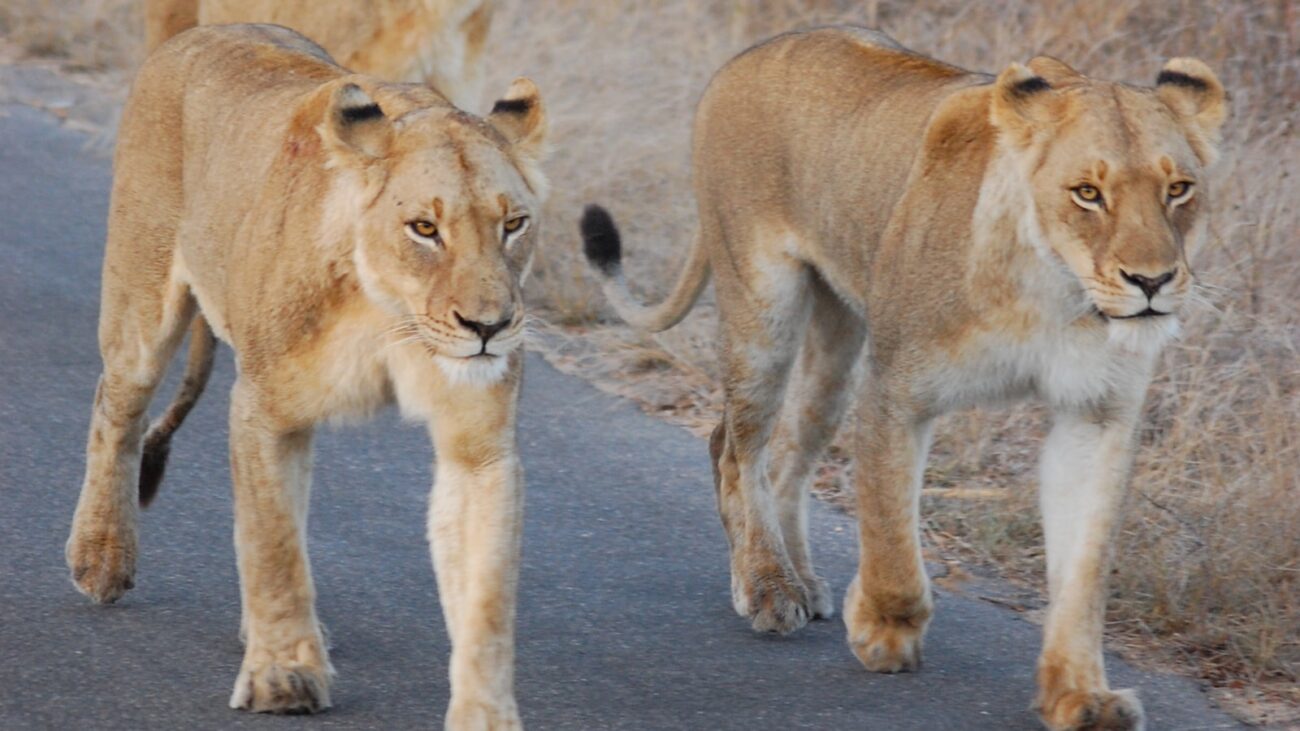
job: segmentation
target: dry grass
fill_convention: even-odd
[[[28,56],[62,58],[72,69],[108,72],[121,76],[134,68],[143,55],[142,33],[143,25],[142,3],[138,0],[6,0],[0,7],[0,34]]]
[[[1170,55],[1197,55],[1216,69],[1234,97],[1210,243],[1196,263],[1206,303],[1189,317],[1183,342],[1169,350],[1150,396],[1128,519],[1121,534],[1109,616],[1117,638],[1151,639],[1160,652],[1221,685],[1261,688],[1300,705],[1300,435],[1295,414],[1300,413],[1300,258],[1294,254],[1300,227],[1296,118],[1300,92],[1297,9],[1287,0],[1172,0],[1168,2],[1031,0],[850,2],[846,0],[548,0],[513,0],[501,13],[493,33],[493,91],[523,72],[538,80],[552,115],[556,152],[549,167],[554,193],[547,210],[548,240],[530,285],[540,342],[559,363],[700,432],[710,427],[720,404],[712,344],[715,321],[709,299],[681,327],[650,339],[603,320],[601,299],[580,257],[575,218],[586,201],[605,202],[624,226],[630,277],[656,295],[668,286],[690,239],[694,216],[689,183],[689,127],[693,107],[714,68],[755,40],[792,28],[835,22],[874,24],[915,49],[971,68],[991,71],[1042,52],[1058,56],[1091,75],[1148,83]],[[1033,489],[1036,449],[1047,423],[1042,411],[1026,406],[1009,411],[954,414],[940,425],[927,478],[928,532],[1031,581],[1041,577],[1041,543]],[[82,68],[128,69],[140,53],[136,3],[128,0],[8,0],[0,10],[0,31],[29,52],[59,56]],[[823,470],[822,490],[835,493],[843,454]],[[955,499],[972,488],[994,489],[1006,499]]]

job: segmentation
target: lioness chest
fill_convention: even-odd
[[[910,383],[914,397],[930,412],[938,414],[972,406],[1031,398],[1041,399],[1054,407],[1079,408],[1105,403],[1118,387],[1146,372],[1150,357],[1110,341],[1104,325],[1084,320],[1069,325],[1045,324],[1023,333],[985,328],[955,344],[933,345]]]

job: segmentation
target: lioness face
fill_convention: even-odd
[[[380,170],[382,187],[359,213],[353,257],[365,294],[396,317],[394,330],[400,338],[421,344],[451,378],[476,382],[495,382],[506,372],[510,354],[523,342],[524,318],[521,286],[530,264],[537,236],[540,207],[539,181],[530,167],[536,139],[529,140],[528,114],[541,115],[535,88],[527,82],[528,97],[498,103],[506,109],[484,120],[453,110],[424,110],[390,122],[381,116],[371,123],[389,125],[380,158],[362,164]]]
[[[470,125],[434,130],[416,128],[402,131],[398,145],[412,148],[394,158],[388,184],[367,213],[357,258],[364,263],[371,286],[409,325],[409,334],[420,339],[444,366],[500,371],[509,353],[521,344],[524,318],[520,286],[534,249],[538,201],[503,151]]]
[[[1211,102],[1221,116],[1222,98],[1206,99],[1219,84],[1198,61],[1196,71],[1209,80],[1177,71],[1162,73],[1158,89],[1143,89],[1087,79],[1051,59],[1031,61],[1031,67],[1047,76],[1022,77],[1011,100],[1019,121],[1028,122],[1022,149],[1040,236],[1047,248],[1074,273],[1093,308],[1117,329],[1153,328],[1170,333],[1193,279],[1187,258],[1202,237],[1208,200],[1205,169],[1213,158],[1213,131],[1205,130],[1195,114]]]
[[[1089,92],[1080,95],[1077,114],[1062,122],[1058,137],[1046,148],[1043,163],[1031,179],[1041,229],[1050,246],[1078,277],[1099,312],[1111,319],[1174,317],[1192,280],[1185,247],[1195,239],[1205,201],[1202,167],[1169,110],[1152,94],[1115,86],[1111,95]]]

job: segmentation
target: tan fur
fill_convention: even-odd
[[[1201,239],[1210,185],[1205,179],[1226,109],[1223,89],[1206,66],[1189,58],[1170,61],[1165,70],[1188,75],[1152,89],[1088,79],[1055,59],[1039,58],[994,77],[964,71],[907,51],[882,34],[842,27],[781,36],[742,54],[716,74],[699,106],[694,132],[694,177],[701,229],[674,292],[658,307],[640,307],[628,295],[615,254],[599,253],[612,235],[588,237],[611,301],[626,320],[653,328],[669,327],[687,313],[711,268],[717,292],[726,413],[711,441],[721,518],[730,543],[734,607],[759,630],[789,632],[830,611],[830,598],[808,555],[803,503],[812,464],[832,438],[852,389],[856,389],[857,498],[862,563],[844,601],[849,643],[866,668],[884,672],[916,669],[933,604],[918,537],[920,485],[934,418],[952,409],[1026,396],[1042,397],[1055,411],[1056,425],[1044,451],[1042,496],[1052,601],[1040,671],[1039,710],[1050,729],[1141,728],[1142,710],[1133,694],[1109,690],[1102,665],[1101,634],[1110,540],[1120,514],[1135,427],[1158,348],[1176,329],[1176,313],[1192,281],[1186,257]],[[1194,194],[1179,205],[1166,201],[1169,185],[1194,180]],[[1086,183],[1101,191],[1107,208],[1092,211],[1077,188]],[[1134,276],[1156,280],[1169,273],[1149,301]],[[1127,320],[1150,306],[1166,316]]]
[[[522,366],[522,281],[533,253],[544,183],[537,168],[547,122],[535,85],[522,78],[511,86],[498,112],[483,120],[459,111],[424,86],[387,83],[345,71],[306,38],[276,25],[200,27],[166,45],[143,65],[125,108],[116,153],[99,334],[104,368],[97,391],[83,487],[66,553],[77,587],[97,601],[112,602],[132,585],[137,551],[135,498],[145,414],[152,394],[195,312],[236,352],[239,375],[232,394],[230,427],[238,554],[247,647],[230,704],[255,711],[314,711],[328,706],[331,668],[314,611],[314,592],[305,544],[313,427],[323,420],[359,418],[395,401],[406,416],[428,422],[438,458],[428,529],[452,645],[450,728],[518,728],[513,693],[513,627],[521,519],[522,475],[515,444],[515,412]],[[409,228],[416,219],[436,223],[440,242],[413,237]],[[173,406],[157,427],[171,434],[185,414]],[[193,347],[211,352],[206,326],[197,326]],[[206,355],[191,359],[190,371],[206,378]],[[508,235],[504,224],[525,215],[533,217]],[[501,324],[496,333],[474,329],[475,323]],[[188,384],[178,401],[197,398]]]
[[[321,45],[345,68],[391,81],[425,82],[439,91],[460,108],[474,110],[482,97],[482,55],[497,0],[145,0],[146,48],[151,52],[170,37],[197,24],[272,23],[292,28]]]

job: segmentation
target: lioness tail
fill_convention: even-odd
[[[660,304],[648,306],[637,302],[628,288],[621,269],[621,238],[612,218],[605,209],[597,205],[590,205],[585,208],[580,224],[585,256],[600,276],[604,294],[621,318],[635,327],[652,332],[659,332],[672,327],[682,320],[694,305],[708,280],[710,273],[708,254],[698,236],[691,247],[685,267],[681,270],[671,293]]]
[[[166,463],[169,454],[171,437],[180,426],[201,395],[209,379],[213,367],[216,339],[206,320],[200,314],[195,316],[190,329],[190,343],[185,371],[182,383],[171,403],[163,414],[151,425],[145,435],[139,481],[139,501],[141,506],[148,506],[157,493],[164,475]]]

